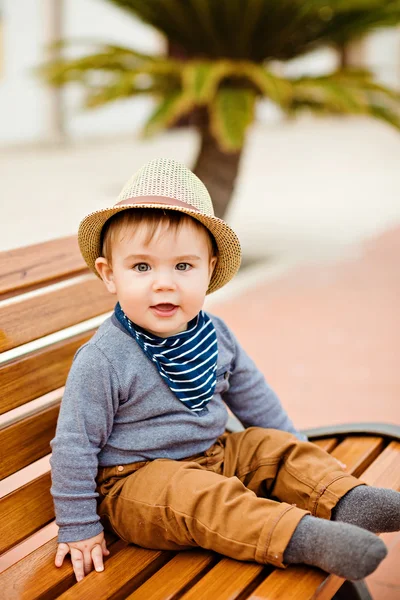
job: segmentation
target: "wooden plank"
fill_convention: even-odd
[[[0,499],[0,553],[5,552],[53,520],[55,516],[53,502],[50,492],[51,481],[50,472],[48,472]]]
[[[220,558],[215,553],[202,550],[194,550],[180,552],[135,591],[128,596],[126,600],[164,600],[167,598],[172,600],[176,596],[181,597],[188,587],[194,585],[204,572],[208,568]]]
[[[324,438],[326,439],[315,440],[311,440],[313,443],[322,449],[329,453],[331,453],[334,448],[338,445],[338,439],[336,438]]]
[[[349,436],[338,446],[333,450],[331,454],[345,464],[348,468],[348,472],[357,477],[371,464],[380,453],[384,446],[384,441],[382,438],[373,436]]]
[[[17,303],[7,304],[0,306],[0,353],[59,330],[86,320],[112,310],[115,304],[115,297],[108,292],[103,283],[94,276],[87,280],[29,298]]]
[[[293,565],[284,570],[280,569],[275,569],[267,579],[260,583],[252,593],[248,596],[248,600],[311,600],[315,597],[315,593],[327,578],[327,574],[317,568],[300,565]],[[339,582],[339,588],[343,581],[338,578]]]
[[[0,431],[0,455],[2,459],[0,463],[0,479],[6,477],[28,465],[51,452],[50,441],[54,437],[59,410],[59,404],[43,410]]]
[[[318,587],[313,596],[311,600],[331,600],[336,593],[341,587],[346,580],[334,575],[329,575]]]
[[[110,600],[125,600],[127,596],[151,576],[173,556],[168,552],[143,549],[132,545],[128,545],[117,553],[109,556],[103,572],[97,572],[93,571],[87,575],[75,586],[59,596],[59,600],[69,600],[79,598],[79,600]]]
[[[73,276],[88,272],[88,267],[81,256],[76,235],[62,238],[20,248],[0,252],[0,296],[4,297],[32,289],[44,283],[49,284]]]
[[[347,465],[347,472],[353,474],[355,469],[358,469],[361,460],[365,464],[369,461],[366,457],[370,456],[373,457],[370,462],[375,458],[377,446],[383,447],[383,441],[381,437],[365,436],[361,436],[353,437],[351,436],[344,439],[334,450],[331,454],[336,458]],[[349,448],[349,439],[351,443]]]
[[[206,598],[218,598],[218,600],[233,600],[243,598],[243,594],[249,589],[252,584],[257,583],[259,578],[264,576],[270,569],[262,565],[254,563],[241,562],[227,558],[224,558],[214,567],[189,590],[184,595],[180,597],[183,600],[203,600]]]
[[[91,330],[55,344],[33,353],[6,363],[0,369],[0,378],[1,382],[0,395],[0,414],[16,408],[49,392],[64,386],[74,355],[78,348],[88,341],[96,330]]]
[[[76,580],[69,555],[65,558],[62,567],[56,567],[54,563],[57,544],[57,538],[53,538],[35,550],[22,560],[16,563],[0,574],[0,587],[3,599],[12,600],[51,600],[57,597],[75,584]],[[126,547],[126,543],[119,540],[113,535],[107,532],[105,535],[108,548],[112,554],[104,559],[105,568],[110,557],[121,549]]]
[[[362,474],[360,478],[367,483],[379,487],[385,487],[400,491],[400,442],[392,441],[376,459]]]

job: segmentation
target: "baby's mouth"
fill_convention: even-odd
[[[177,311],[178,307],[177,305],[169,303],[159,303],[159,304],[151,306],[150,308],[151,308],[153,312],[160,316],[172,316]]]
[[[155,308],[162,311],[169,311],[174,309],[175,307],[176,309],[176,305],[169,303],[162,303],[152,306],[152,308]]]

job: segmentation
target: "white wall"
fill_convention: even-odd
[[[400,27],[392,29],[377,31],[369,36],[365,43],[366,62],[373,71],[378,80],[384,84],[400,89]]]
[[[0,143],[17,142],[40,138],[44,128],[45,117],[42,106],[45,101],[45,90],[35,78],[32,72],[33,67],[40,62],[42,33],[41,28],[42,15],[40,9],[40,2],[36,0],[3,0],[3,62],[0,74]]]
[[[3,68],[0,74],[0,144],[39,141],[48,137],[48,126],[49,92],[34,74],[32,70],[44,60],[46,40],[48,36],[46,14],[48,0],[3,0],[3,13],[4,17]],[[163,48],[163,39],[152,29],[103,0],[64,0],[64,38],[91,38],[129,45],[145,52],[160,52]],[[90,112],[83,112],[80,106],[80,92],[76,88],[66,91],[67,132],[74,138],[94,134],[124,133],[137,130],[151,106],[151,101],[144,99],[122,102]]]

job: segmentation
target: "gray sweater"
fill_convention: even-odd
[[[246,427],[255,426],[285,430],[305,439],[294,427],[275,394],[267,384],[263,376],[238,343],[232,333],[221,319],[210,315],[216,329],[218,346],[217,379],[215,395],[201,414],[191,411],[177,398],[162,379],[155,366],[146,356],[133,338],[123,329],[114,316],[107,319],[100,327],[92,339],[77,351],[70,371],[61,405],[55,437],[51,442],[52,495],[54,500],[59,542],[77,541],[95,536],[103,530],[97,511],[96,475],[99,466],[112,466],[159,458],[180,459],[207,450],[225,430],[228,416],[226,404]]]

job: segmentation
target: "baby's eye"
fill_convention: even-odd
[[[146,263],[139,263],[133,266],[134,270],[138,271],[139,272],[145,272],[149,270],[150,270],[150,266]]]
[[[190,269],[191,267],[192,266],[188,263],[182,262],[183,263],[179,263],[176,265],[176,269],[182,271],[186,271]]]

